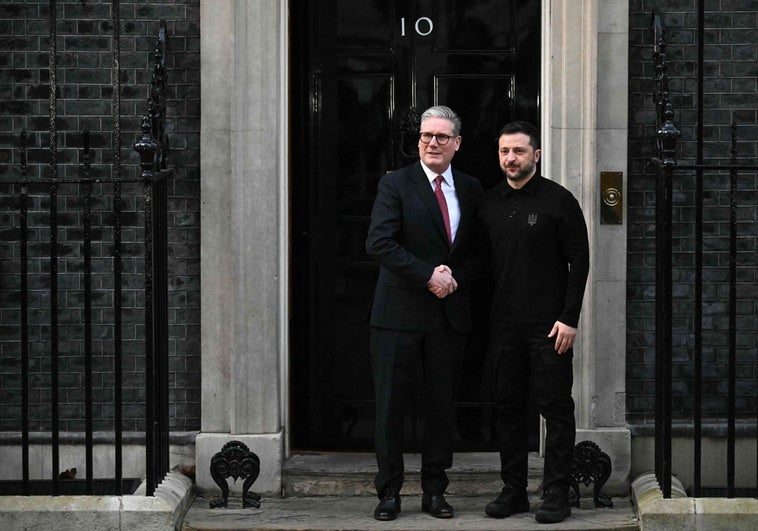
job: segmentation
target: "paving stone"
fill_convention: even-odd
[[[448,496],[447,500],[455,507],[456,515],[453,519],[445,520],[433,518],[420,510],[421,496],[402,497],[402,510],[396,521],[380,522],[373,519],[372,514],[377,500],[373,497],[315,497],[293,498],[264,498],[259,509],[250,508],[242,509],[240,499],[229,498],[229,507],[225,509],[209,509],[209,498],[197,498],[184,519],[182,531],[265,530],[366,530],[371,529],[394,530],[461,530],[465,531],[506,530],[620,530],[638,530],[639,526],[628,498],[614,498],[614,507],[610,509],[594,509],[591,500],[583,501],[582,509],[572,509],[572,515],[562,523],[546,526],[535,521],[534,514],[542,500],[532,496],[530,513],[523,513],[503,519],[491,519],[484,514],[484,507],[493,498],[480,496],[474,497]]]

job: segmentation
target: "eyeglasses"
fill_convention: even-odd
[[[420,138],[421,142],[427,144],[431,142],[432,138],[436,138],[438,145],[446,145],[452,137],[452,136],[445,134],[433,134],[425,132],[420,133]]]

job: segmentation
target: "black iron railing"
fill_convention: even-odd
[[[755,427],[757,418],[749,419],[736,408],[737,356],[737,310],[738,226],[737,219],[738,177],[758,172],[758,165],[738,164],[737,124],[732,119],[730,156],[728,164],[706,160],[704,156],[703,116],[704,102],[703,78],[704,52],[704,8],[702,0],[698,4],[698,50],[696,149],[694,164],[680,164],[677,160],[677,142],[682,135],[674,122],[674,108],[670,98],[665,32],[659,17],[653,13],[652,21],[654,40],[656,127],[657,134],[656,157],[651,160],[658,170],[656,186],[656,280],[655,298],[656,316],[655,468],[656,475],[665,498],[671,497],[672,457],[672,403],[674,306],[672,273],[674,266],[672,255],[674,248],[674,185],[677,178],[694,177],[693,207],[695,212],[693,237],[694,241],[692,331],[692,370],[693,392],[692,408],[693,460],[693,483],[691,491],[694,496],[701,496],[706,489],[702,484],[702,453],[704,416],[703,397],[704,369],[703,317],[704,269],[704,178],[728,174],[728,189],[723,191],[729,197],[728,218],[721,220],[728,228],[728,288],[725,295],[728,326],[725,332],[728,355],[725,382],[727,392],[726,415],[708,419],[711,424],[724,426],[726,446],[726,486],[722,489],[708,489],[709,494],[724,491],[727,497],[734,497],[747,492],[752,496],[756,490],[737,489],[735,478],[737,417]],[[753,415],[758,411],[754,406]]]
[[[165,130],[167,81],[165,61],[167,39],[166,22],[162,20],[154,51],[153,69],[147,115],[142,118],[142,131],[134,147],[140,158],[138,175],[128,178],[122,176],[120,96],[120,37],[119,0],[112,1],[113,53],[113,160],[109,178],[93,177],[88,131],[82,132],[81,178],[59,180],[56,113],[57,101],[56,1],[50,0],[49,53],[50,92],[49,175],[40,179],[28,178],[27,134],[20,136],[20,178],[0,179],[0,198],[9,224],[3,228],[4,243],[18,250],[17,259],[5,257],[5,272],[13,264],[17,268],[19,309],[21,479],[0,486],[1,494],[124,494],[133,478],[124,478],[123,457],[125,438],[145,445],[146,492],[150,496],[169,470],[168,307],[167,182],[174,176],[168,165],[168,141]],[[61,247],[76,248],[82,266],[77,266],[75,286],[80,286],[82,337],[81,360],[69,355],[67,361],[82,369],[83,434],[61,429],[61,336],[61,318],[71,306],[60,306]],[[121,235],[126,230],[142,236],[138,245],[132,236],[128,245],[129,264],[142,264],[142,286],[129,285],[134,302],[143,299],[144,321],[131,329],[143,329],[144,377],[144,406],[144,437],[135,436],[133,429],[123,430],[124,392],[136,393],[124,379],[124,343],[123,333],[125,248]],[[95,384],[95,366],[93,325],[112,330],[111,350],[100,346],[100,353],[111,359],[113,401],[105,405],[113,417],[105,419],[112,429],[105,433],[94,425],[104,420],[93,412]],[[31,383],[32,363],[47,364],[29,353],[33,342],[49,349],[49,371],[42,380],[49,382],[49,419],[41,421],[29,414],[47,392],[39,393],[33,405],[30,392],[41,385]],[[61,445],[73,442],[84,446],[86,477],[72,482],[73,473],[61,467]],[[30,474],[30,447],[41,443],[50,444],[52,455],[48,479],[34,477]],[[94,445],[113,442],[113,476],[103,478],[94,476]],[[106,312],[93,313],[94,291],[112,301]],[[40,235],[49,233],[46,268],[39,267]],[[62,213],[69,219],[80,220],[73,231],[61,225]],[[92,250],[94,245],[112,252],[99,252],[95,269]],[[134,206],[126,223],[123,203]],[[39,315],[49,315],[49,323],[39,324]],[[46,310],[40,309],[38,300],[49,300]],[[49,431],[40,432],[39,425],[49,426]],[[30,255],[30,248],[37,253],[34,261]],[[69,284],[72,271],[65,271]],[[99,279],[97,289],[92,286],[95,278]],[[65,293],[76,292],[68,285]],[[66,231],[65,242],[58,236]],[[30,271],[30,262],[39,270]],[[47,338],[41,329],[50,330]],[[7,235],[18,234],[15,241]],[[36,365],[34,375],[41,373]],[[102,396],[97,403],[103,407]]]

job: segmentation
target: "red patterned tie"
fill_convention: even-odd
[[[442,214],[449,243],[452,243],[452,238],[449,214],[446,200],[443,192],[441,186],[443,179],[442,175],[438,175],[435,179],[435,187],[434,192],[436,197]]]

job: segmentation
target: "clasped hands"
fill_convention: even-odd
[[[427,287],[429,291],[439,298],[442,299],[454,292],[458,286],[456,280],[453,278],[452,271],[447,265],[439,265],[434,270],[432,275],[427,283]]]

